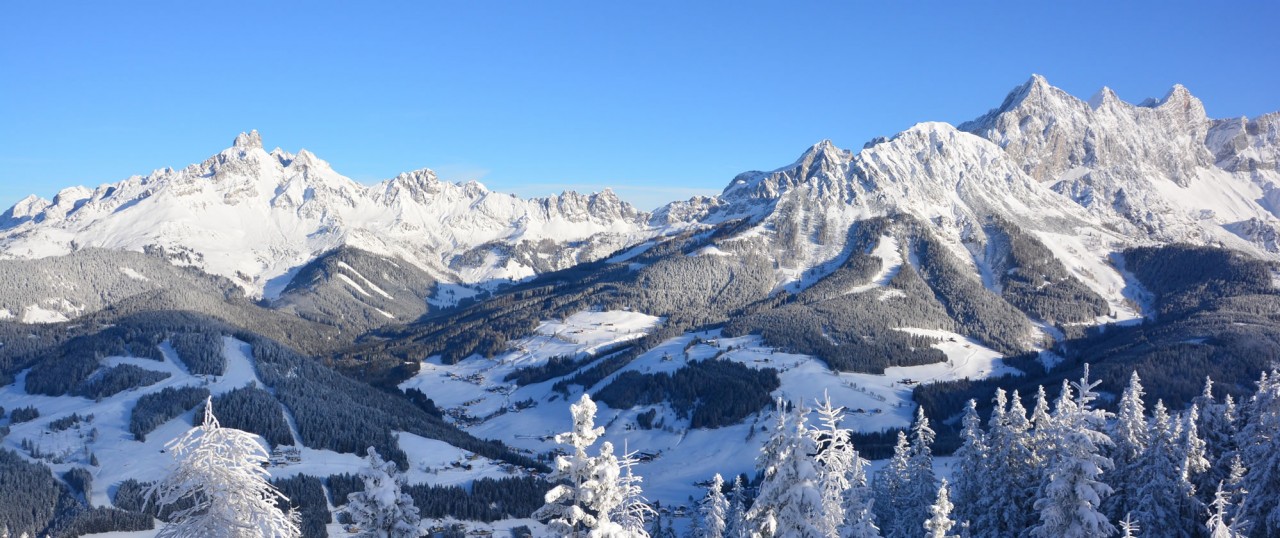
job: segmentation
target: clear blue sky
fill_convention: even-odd
[[[6,2],[0,20],[0,207],[31,193],[48,197],[66,185],[98,185],[166,166],[181,167],[224,149],[239,131],[259,129],[268,148],[309,149],[355,180],[371,182],[427,166],[454,180],[479,179],[492,189],[529,196],[609,186],[646,209],[668,200],[719,191],[737,172],[785,166],[813,142],[826,138],[847,149],[925,120],[960,122],[985,112],[1034,72],[1083,99],[1107,84],[1128,101],[1163,95],[1174,82],[1186,84],[1216,118],[1280,111],[1280,9],[1277,2],[733,2],[643,2],[473,1],[427,2]]]

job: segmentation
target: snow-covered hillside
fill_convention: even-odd
[[[547,198],[527,200],[491,192],[478,183],[454,184],[440,181],[431,170],[412,171],[368,187],[334,172],[330,165],[304,149],[293,155],[278,149],[266,152],[256,131],[237,136],[233,146],[202,162],[180,170],[165,169],[94,188],[65,188],[51,201],[28,197],[0,216],[0,248],[5,257],[38,258],[87,247],[136,250],[161,248],[176,262],[228,277],[255,293],[284,287],[269,284],[323,253],[345,244],[414,263],[442,281],[472,283],[498,279],[516,279],[594,259],[651,235],[646,216],[608,191],[587,195],[570,192]]]
[[[197,408],[166,421],[139,441],[130,431],[131,415],[140,398],[171,388],[204,387],[214,397],[248,385],[265,386],[257,373],[250,345],[230,337],[223,337],[222,354],[227,364],[222,376],[193,375],[169,343],[160,346],[164,361],[125,356],[105,357],[101,362],[103,366],[129,365],[170,375],[161,381],[95,400],[76,396],[47,396],[29,393],[24,389],[27,373],[19,374],[15,383],[0,387],[0,409],[35,407],[40,417],[30,421],[8,424],[9,434],[0,441],[0,448],[10,449],[49,467],[58,476],[72,469],[86,469],[92,474],[92,489],[87,499],[92,506],[111,506],[114,492],[124,480],[155,481],[169,474],[174,462],[165,445],[191,428]],[[409,483],[466,486],[476,479],[508,477],[519,470],[515,467],[468,452],[444,442],[398,431],[399,446],[408,456],[410,466],[406,473]],[[321,477],[343,473],[358,474],[368,463],[360,456],[302,446],[298,428],[287,407],[282,407],[298,452],[297,459],[281,459],[267,469],[274,480],[302,474]],[[62,430],[52,424],[75,415],[82,418]],[[535,522],[514,520],[497,523],[498,529]],[[155,531],[123,533],[119,536],[153,536]],[[342,536],[342,525],[330,524],[331,535]],[[259,437],[266,450],[271,447]]]
[[[417,389],[429,394],[451,419],[478,437],[501,439],[512,446],[540,453],[557,448],[551,437],[570,428],[569,405],[577,399],[576,394],[566,398],[551,388],[555,379],[521,387],[503,380],[506,375],[522,367],[537,366],[556,356],[574,357],[638,338],[653,329],[660,320],[633,312],[579,312],[564,320],[547,320],[529,337],[512,343],[510,352],[488,359],[474,356],[455,365],[442,364],[434,357],[424,362],[418,374],[401,385],[401,389]],[[947,362],[922,366],[889,368],[884,375],[833,372],[819,359],[805,355],[786,353],[763,344],[758,336],[723,338],[716,331],[689,333],[665,341],[586,390],[592,395],[625,372],[673,372],[691,362],[717,357],[755,368],[773,368],[780,371],[781,387],[772,395],[811,406],[826,392],[834,403],[851,411],[843,427],[869,433],[909,425],[916,409],[910,397],[914,384],[1020,373],[1003,364],[998,353],[958,334],[907,328],[902,329],[941,340],[936,346],[946,354]],[[713,474],[754,473],[754,462],[766,437],[760,427],[771,424],[772,408],[749,417],[744,422],[722,428],[692,429],[667,406],[613,409],[600,402],[597,423],[606,426],[604,439],[647,455],[636,471],[645,477],[645,495],[668,504],[683,504],[702,489],[694,483],[706,480]],[[658,428],[642,429],[636,417],[656,408]]]

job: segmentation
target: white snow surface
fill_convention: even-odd
[[[543,258],[557,269],[594,259],[654,235],[646,214],[621,201],[611,190],[587,196],[570,191],[557,196],[528,200],[492,192],[478,183],[455,184],[439,181],[433,171],[422,169],[368,187],[349,179],[305,149],[295,155],[279,150],[265,151],[256,132],[237,137],[235,145],[201,163],[180,170],[164,169],[92,189],[80,187],[62,190],[53,201],[26,199],[13,209],[11,224],[0,226],[0,256],[34,258],[65,254],[74,248],[95,247],[140,251],[151,245],[163,247],[177,260],[231,278],[254,294],[263,294],[269,281],[344,243],[414,263],[443,281],[468,283],[530,276],[533,271],[512,259],[456,270],[449,268],[452,258],[485,243],[496,241],[512,244],[550,240],[560,244],[556,255]]]
[[[521,367],[543,364],[550,357],[560,355],[574,356],[638,336],[651,329],[659,320],[628,312],[583,312],[562,321],[545,321],[534,335],[513,344],[513,350],[490,359],[474,356],[454,365],[442,365],[435,357],[423,362],[419,374],[401,385],[401,389],[417,388],[430,395],[446,414],[477,437],[499,439],[516,448],[542,452],[556,447],[550,437],[571,427],[569,405],[578,398],[575,393],[566,399],[550,389],[556,380],[519,387],[501,381],[506,374]],[[910,399],[913,383],[1020,373],[1001,362],[1000,354],[966,337],[943,331],[906,328],[901,330],[941,339],[935,346],[946,354],[948,362],[914,367],[890,368],[882,375],[831,372],[821,360],[805,355],[784,353],[764,345],[758,337],[723,338],[716,332],[689,333],[663,342],[586,391],[594,394],[623,371],[673,372],[690,361],[707,359],[724,350],[722,358],[737,361],[754,368],[774,367],[780,371],[781,387],[774,395],[810,405],[827,390],[834,402],[851,410],[843,426],[865,432],[909,425],[915,409]],[[637,465],[636,472],[643,476],[646,497],[682,505],[689,495],[700,496],[701,489],[693,484],[718,472],[727,477],[742,472],[753,473],[754,461],[766,436],[759,428],[771,423],[771,409],[747,418],[743,423],[722,428],[692,430],[666,405],[658,407],[658,418],[672,429],[640,430],[635,418],[652,406],[615,410],[600,402],[596,423],[606,426],[604,439],[629,450],[660,454],[655,460]],[[517,410],[514,403],[529,399],[535,401],[532,407]],[[696,337],[704,343],[689,346]]]
[[[104,366],[129,364],[150,370],[169,373],[170,377],[152,385],[123,392],[97,401],[71,396],[52,397],[25,393],[26,370],[19,374],[15,383],[0,388],[0,406],[10,409],[31,405],[39,409],[40,417],[30,422],[11,425],[11,433],[0,442],[0,446],[30,457],[21,447],[23,439],[30,439],[43,452],[64,455],[64,463],[41,461],[59,475],[75,467],[83,467],[94,475],[89,501],[95,506],[111,506],[110,493],[123,481],[130,478],[145,481],[157,480],[168,473],[174,462],[164,450],[166,443],[192,428],[193,410],[167,422],[146,436],[147,441],[136,441],[128,429],[131,411],[140,397],[169,387],[204,386],[215,396],[251,383],[263,386],[254,368],[251,346],[227,336],[222,347],[228,365],[223,376],[198,376],[189,374],[172,347],[165,343],[160,346],[165,361],[133,357],[107,357],[101,360]],[[399,431],[400,447],[408,453],[411,466],[408,472],[409,483],[454,484],[466,486],[476,478],[510,476],[498,463],[442,442]],[[367,464],[361,457],[324,450],[301,448],[301,462],[267,468],[273,477],[286,477],[301,473],[322,477],[337,473],[355,473]],[[49,431],[48,423],[74,413],[84,416],[92,414],[93,420],[60,432]],[[133,533],[109,533],[94,536],[150,538],[156,531]],[[481,525],[473,528],[511,528],[511,522],[500,522],[490,526]],[[100,466],[88,466],[88,453],[96,455]],[[335,524],[330,527],[331,535],[342,536],[341,527]],[[454,462],[471,464],[471,470],[464,470]],[[296,440],[296,427],[290,422]],[[96,430],[96,439],[89,433]]]

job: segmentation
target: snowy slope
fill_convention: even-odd
[[[169,373],[170,377],[151,385],[122,392],[97,401],[73,396],[52,397],[27,393],[24,389],[26,371],[19,375],[15,383],[0,387],[0,406],[8,410],[32,405],[40,410],[40,417],[32,421],[10,425],[10,434],[0,441],[0,447],[32,457],[22,444],[29,443],[48,456],[32,460],[48,465],[58,476],[75,467],[85,468],[93,475],[90,503],[94,506],[111,506],[111,494],[123,480],[154,481],[166,475],[173,464],[171,456],[165,452],[165,444],[191,428],[195,411],[189,411],[165,423],[147,435],[145,441],[137,441],[129,431],[130,412],[141,397],[170,387],[197,386],[206,388],[215,396],[252,383],[264,386],[257,374],[249,344],[224,336],[222,353],[228,362],[223,376],[191,375],[168,343],[159,346],[165,361],[131,357],[106,357],[101,361],[104,366],[129,364],[148,370]],[[480,477],[500,478],[511,474],[499,463],[470,453],[441,441],[399,431],[400,446],[408,455],[410,466],[407,475],[409,482],[445,485],[466,485]],[[354,455],[302,447],[300,461],[268,467],[271,476],[277,478],[303,474],[322,477],[340,473],[356,473],[367,465],[363,459]],[[92,415],[92,420],[62,431],[53,431],[48,424],[74,413],[83,417]],[[152,536],[154,532],[114,534],[118,536]],[[90,454],[97,457],[99,466],[89,465]],[[467,462],[470,470],[455,466],[453,462]],[[299,438],[296,426],[291,423],[295,440]],[[330,531],[340,531],[340,526],[334,524]]]
[[[518,368],[543,364],[552,356],[573,356],[642,336],[654,328],[659,320],[638,313],[617,312],[581,312],[561,321],[546,321],[531,336],[513,343],[510,351],[490,359],[474,356],[454,365],[442,365],[434,357],[424,361],[418,374],[401,385],[402,389],[416,388],[430,395],[446,413],[475,436],[499,439],[514,447],[540,452],[557,448],[550,436],[570,428],[569,405],[578,395],[564,398],[550,388],[556,380],[519,387],[502,381],[505,375]],[[941,338],[936,346],[948,356],[947,362],[922,366],[889,368],[884,375],[834,373],[821,361],[811,356],[785,353],[764,345],[758,337],[721,338],[717,332],[689,333],[664,341],[586,391],[593,394],[623,372],[673,372],[691,361],[708,359],[723,351],[721,357],[755,368],[774,368],[780,370],[781,387],[772,395],[810,405],[826,391],[835,403],[851,410],[844,427],[867,432],[909,425],[915,408],[911,400],[913,383],[1019,373],[1001,362],[1000,354],[962,336],[942,331],[905,328],[901,330]],[[698,495],[701,489],[693,484],[715,474],[753,473],[754,460],[765,437],[759,429],[772,421],[771,409],[750,417],[740,424],[714,429],[689,429],[687,420],[679,420],[669,407],[661,406],[658,417],[670,428],[643,430],[636,426],[636,417],[651,406],[617,410],[599,402],[597,424],[606,425],[605,439],[635,451],[660,454],[655,460],[639,464],[636,471],[644,477],[646,497],[681,505],[689,495]],[[532,399],[532,405],[516,405]]]
[[[29,197],[0,216],[0,251],[6,257],[39,258],[87,247],[136,250],[153,247],[164,249],[173,261],[232,278],[254,293],[262,293],[274,279],[340,245],[352,245],[377,254],[408,260],[445,282],[477,282],[495,279],[515,279],[597,258],[651,235],[646,216],[607,191],[586,196],[571,192],[548,198],[526,200],[491,192],[478,183],[454,184],[439,181],[431,170],[412,171],[369,187],[346,178],[310,152],[265,151],[257,132],[237,136],[233,146],[201,163],[179,170],[166,169],[92,189],[79,186],[62,190],[51,202]]]
[[[796,293],[829,274],[850,255],[848,238],[860,221],[875,217],[905,214],[915,217],[977,276],[988,270],[973,246],[988,242],[986,227],[995,218],[1038,236],[1088,237],[1088,252],[1075,252],[1072,259],[1083,257],[1091,271],[1074,273],[1090,288],[1116,305],[1124,302],[1113,282],[1121,277],[1106,264],[1111,252],[1149,241],[1144,235],[1117,233],[1116,218],[1095,215],[1025,172],[1018,161],[996,144],[944,123],[921,123],[887,140],[881,140],[856,153],[839,149],[825,141],[810,148],[794,164],[774,171],[742,174],[720,196],[674,203],[655,213],[655,220],[674,223],[676,214],[708,223],[746,219],[751,225],[741,232],[718,240],[716,245],[725,252],[766,253],[776,262],[776,287]],[[1057,250],[1063,247],[1050,243],[1047,247]]]

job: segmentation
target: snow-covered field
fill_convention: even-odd
[[[557,448],[551,437],[570,428],[569,405],[581,395],[576,391],[567,399],[551,389],[554,380],[518,388],[501,380],[516,368],[542,364],[553,355],[575,356],[640,336],[658,324],[658,319],[629,312],[582,312],[562,321],[545,321],[534,335],[516,342],[511,351],[488,360],[474,356],[455,365],[441,365],[435,357],[423,363],[421,372],[401,386],[421,389],[455,417],[468,417],[461,424],[478,437],[501,439],[509,445],[536,453]],[[949,359],[943,363],[914,367],[888,368],[885,375],[834,373],[813,356],[785,353],[764,345],[758,337],[723,338],[716,332],[689,333],[663,342],[586,391],[594,394],[625,370],[646,373],[673,372],[689,362],[717,356],[756,368],[774,368],[780,371],[781,385],[775,396],[811,405],[826,392],[833,402],[850,410],[843,426],[865,432],[908,426],[916,409],[910,399],[914,383],[1018,373],[1000,360],[1000,354],[960,335],[943,331],[902,329],[942,340],[936,345]],[[641,430],[635,418],[649,407],[617,411],[600,402],[597,423],[606,427],[605,439],[617,446],[655,456],[637,466],[637,473],[644,477],[646,495],[667,504],[685,504],[689,495],[700,495],[701,488],[693,484],[718,473],[726,476],[754,472],[754,462],[772,419],[772,409],[747,418],[743,423],[723,428],[691,430],[666,406],[658,410],[663,429]],[[513,404],[532,399],[533,406],[521,409]]]

